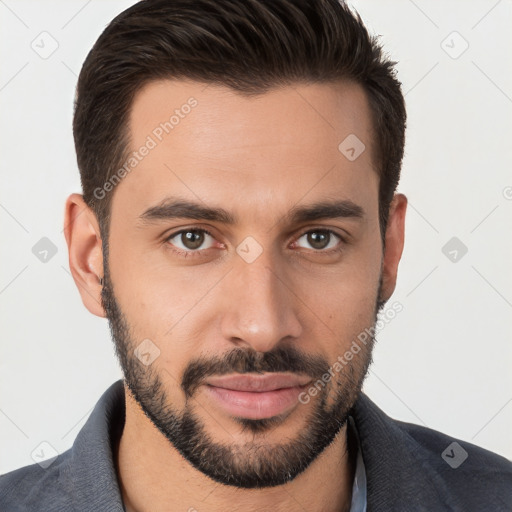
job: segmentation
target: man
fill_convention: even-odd
[[[111,22],[88,55],[78,81],[73,132],[84,193],[68,197],[65,221],[70,267],[84,304],[92,314],[107,317],[125,378],[105,392],[71,448],[44,470],[36,464],[10,473],[0,479],[0,510],[252,511],[261,510],[325,511],[511,510],[512,504],[512,464],[504,458],[432,430],[390,419],[360,391],[371,360],[377,316],[394,291],[404,240],[405,196],[395,193],[403,154],[406,113],[403,98],[393,67],[357,16],[337,0],[197,0],[151,0],[137,3]]]

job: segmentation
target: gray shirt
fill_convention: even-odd
[[[512,463],[506,459],[476,446],[453,438],[428,428],[391,419],[374,404],[365,394],[361,393],[351,413],[359,438],[361,463],[356,470],[356,497],[365,491],[367,512],[418,512],[449,511],[472,512],[512,512]],[[0,512],[124,512],[114,461],[113,447],[117,446],[124,424],[125,410],[123,382],[118,380],[102,396],[70,449],[59,455],[55,461],[44,470],[39,464],[30,465],[0,476]],[[364,475],[366,485],[361,484]]]

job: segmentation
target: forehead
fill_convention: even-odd
[[[137,153],[126,167],[128,172],[116,188],[113,205],[123,206],[123,215],[136,215],[170,195],[197,200],[211,204],[229,204],[234,208],[248,208],[253,216],[278,214],[307,196],[312,201],[328,197],[369,200],[377,193],[378,177],[373,165],[371,116],[366,95],[360,86],[352,83],[314,84],[298,84],[272,89],[258,96],[244,96],[226,87],[187,81],[163,80],[147,84],[135,97],[129,117],[130,151]],[[353,147],[360,155],[354,160],[342,152]]]

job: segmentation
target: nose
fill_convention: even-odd
[[[270,350],[287,338],[299,338],[303,329],[297,313],[297,308],[300,302],[293,290],[293,284],[289,282],[282,269],[276,264],[268,251],[264,251],[255,261],[248,263],[241,258],[235,257],[234,267],[229,274],[224,286],[223,316],[221,326],[223,337],[239,347],[250,347],[259,352],[265,352]]]

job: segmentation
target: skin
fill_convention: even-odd
[[[227,88],[184,81],[161,81],[148,84],[135,96],[130,118],[131,149],[138,149],[157,126],[192,95],[199,103],[113,190],[108,266],[109,278],[135,345],[148,337],[160,348],[160,354],[147,371],[161,380],[170,407],[180,413],[190,406],[212,440],[252,454],[248,447],[279,447],[285,440],[296,439],[311,422],[322,396],[331,408],[344,389],[348,408],[354,403],[371,358],[371,350],[363,350],[351,361],[351,372],[343,371],[307,404],[299,404],[275,425],[258,433],[245,428],[215,404],[201,385],[188,402],[180,384],[185,368],[200,356],[208,360],[236,349],[264,353],[280,347],[292,347],[304,355],[314,356],[331,365],[347,350],[358,334],[374,324],[377,300],[387,301],[393,292],[404,241],[405,195],[396,194],[391,205],[383,252],[378,216],[378,177],[373,156],[373,135],[368,101],[361,87],[351,83],[295,85],[274,89],[256,97],[245,97]],[[341,428],[332,443],[297,476],[283,485],[249,489],[218,483],[190,464],[145,414],[126,384],[126,421],[117,453],[118,474],[127,511],[183,510],[231,510],[235,502],[237,511],[275,510],[349,510],[354,467],[352,452],[347,451],[346,425]],[[105,317],[98,277],[104,275],[103,247],[97,219],[79,194],[72,194],[66,202],[65,229],[71,271],[86,307],[94,315]],[[220,206],[238,217],[236,224],[188,219],[171,219],[143,224],[138,216],[170,195],[210,206]],[[285,216],[293,207],[333,200],[350,200],[365,211],[361,218],[327,218],[295,224],[286,223]],[[179,238],[165,239],[183,228],[207,228],[212,234],[196,254],[185,257],[172,249],[186,251]],[[333,236],[328,246],[342,250],[328,253],[311,245],[306,233],[329,228],[345,240]],[[352,163],[337,148],[349,134],[356,134],[367,149]],[[238,255],[235,248],[249,235],[257,241],[263,252],[250,264]]]

